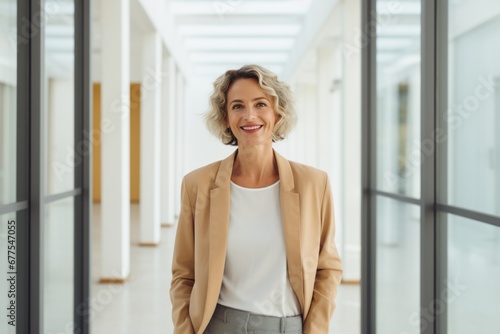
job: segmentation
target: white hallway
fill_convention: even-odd
[[[229,155],[235,148],[223,145],[208,133],[202,120],[214,79],[228,69],[237,68],[248,63],[258,63],[275,72],[293,88],[299,122],[289,138],[275,145],[275,149],[287,158],[325,170],[329,173],[334,194],[337,231],[336,241],[344,263],[344,281],[353,285],[342,285],[339,292],[336,311],[331,328],[333,333],[360,333],[360,319],[360,182],[360,50],[346,56],[342,51],[343,43],[353,44],[360,17],[360,1],[344,0],[316,0],[230,1],[218,8],[213,1],[175,1],[155,2],[130,0],[130,22],[126,12],[128,1],[105,2],[96,0],[93,14],[94,29],[93,82],[102,84],[102,116],[112,120],[117,130],[103,136],[102,167],[102,203],[94,205],[93,215],[91,317],[93,333],[172,333],[171,310],[169,294],[171,262],[175,231],[175,217],[180,208],[180,182],[183,174]],[[125,96],[128,88],[124,81],[142,83],[141,112],[141,204],[131,204],[124,194],[129,171],[122,161],[127,161],[128,124],[107,106],[113,106],[118,98]],[[98,283],[102,280],[126,280],[122,285]],[[124,55],[120,50],[130,50],[130,55]],[[121,29],[124,23],[130,31]],[[160,224],[171,226],[159,229]],[[115,12],[122,15],[110,17]]]

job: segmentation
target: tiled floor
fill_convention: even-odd
[[[172,249],[174,240],[175,227],[162,228],[162,241],[158,247],[138,247],[138,225],[139,209],[137,205],[133,205],[131,209],[131,272],[129,281],[124,285],[108,285],[98,284],[100,259],[100,205],[94,205],[93,234],[92,275],[93,281],[91,294],[93,299],[91,304],[92,334],[136,334],[140,333],[157,334],[168,334],[173,332],[172,325],[169,292]],[[340,286],[337,302],[337,309],[332,321],[330,333],[341,334],[360,334],[360,291],[359,286]]]

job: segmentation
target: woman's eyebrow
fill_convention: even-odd
[[[237,102],[243,102],[243,101],[239,99],[236,99],[232,101],[231,100],[230,104]]]
[[[262,99],[268,100],[267,99],[266,97],[258,97],[256,98],[255,98],[251,101],[254,101]]]
[[[258,100],[263,99],[267,100],[267,98],[265,97],[256,97],[258,98],[254,98],[252,101],[252,102]],[[231,100],[230,104],[237,102],[238,102],[242,103],[243,101],[239,99],[236,99],[232,101]]]

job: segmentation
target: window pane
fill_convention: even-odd
[[[439,118],[441,128],[448,128],[448,137],[443,145],[447,151],[441,159],[439,171],[448,184],[439,195],[440,201],[450,204],[486,213],[500,215],[500,62],[500,45],[499,41],[500,23],[500,2],[496,0],[464,0],[462,1],[449,1],[448,50],[448,58],[446,65],[448,70],[447,105],[441,111],[443,116]]]
[[[420,132],[420,10],[421,0],[399,1],[393,1],[377,0],[377,38],[376,42],[377,100],[377,189],[418,198],[420,194],[420,161],[421,157]]]
[[[16,230],[17,228],[16,213],[8,213],[10,214],[0,215],[0,271],[1,275],[0,280],[0,308],[2,311],[2,320],[0,323],[0,333],[11,334],[16,334],[17,316],[18,312],[17,303],[17,252],[18,243],[17,242],[17,235]]]
[[[17,8],[15,0],[0,0],[0,98],[0,204],[12,203],[16,201],[16,172],[17,122],[16,97],[17,75],[17,29],[16,24]]]
[[[420,322],[419,318],[420,302],[420,208],[414,205],[402,203],[388,198],[377,196],[377,242],[376,265],[377,269],[376,286],[377,301],[376,312],[377,333],[420,333]]]
[[[43,232],[43,301],[42,305],[44,320],[44,333],[65,333],[66,329],[73,324],[74,263],[74,199],[72,197],[53,202],[47,205],[46,208]]]
[[[447,269],[447,279],[442,284],[441,291],[446,291],[446,298],[448,314],[447,320],[448,326],[448,333],[453,334],[486,333],[500,333],[500,319],[499,315],[500,301],[500,228],[487,224],[452,215],[443,215],[447,229],[447,256],[448,260]]]
[[[46,194],[53,194],[74,189],[74,171],[75,163],[82,163],[74,149],[74,2],[67,0],[45,1],[46,14],[45,41],[45,115],[46,177]]]

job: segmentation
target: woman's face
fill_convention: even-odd
[[[277,121],[277,117],[271,103],[271,97],[264,92],[260,87],[256,79],[237,79],[230,87],[227,93],[226,104],[228,119],[228,126],[237,139],[239,147],[263,144],[271,144],[274,126]]]

